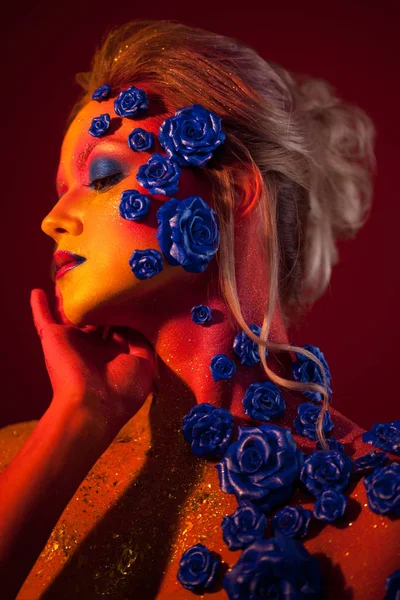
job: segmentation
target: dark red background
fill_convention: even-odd
[[[371,116],[378,130],[377,146],[378,172],[372,218],[355,240],[339,245],[341,261],[334,269],[330,287],[299,329],[292,332],[291,339],[300,344],[309,343],[321,347],[328,361],[333,375],[334,407],[367,429],[375,422],[398,419],[398,296],[400,275],[397,253],[400,235],[399,160],[399,71],[398,17],[395,2],[297,2],[244,2],[238,11],[230,1],[181,2],[73,2],[15,3],[2,20],[2,78],[1,144],[3,151],[1,188],[2,194],[2,276],[1,313],[2,317],[1,398],[0,425],[40,418],[51,400],[51,390],[39,339],[33,326],[29,298],[31,288],[42,287],[51,295],[54,288],[48,273],[54,243],[40,230],[40,223],[56,200],[54,182],[65,120],[78,92],[74,79],[75,72],[88,70],[93,51],[107,28],[135,18],[174,19],[241,39],[255,47],[264,58],[279,62],[289,70],[324,77],[332,83],[343,98],[360,106]]]

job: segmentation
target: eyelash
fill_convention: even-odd
[[[93,180],[87,187],[98,192],[106,191],[108,189],[119,182],[122,179],[123,175],[121,172],[118,172],[113,174]],[[100,182],[100,188],[98,184],[99,184]]]

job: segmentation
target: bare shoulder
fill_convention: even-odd
[[[35,428],[39,420],[33,420],[9,425],[2,428],[0,428],[0,472],[3,471],[20,450]]]
[[[342,522],[324,526],[308,539],[304,544],[311,553],[319,556],[328,587],[335,590],[336,597],[352,600],[374,600],[385,597],[385,579],[398,568],[400,563],[400,519],[378,514],[372,511],[369,504],[363,477],[359,476],[343,493],[348,496],[348,504]],[[331,410],[331,414],[335,427],[332,433],[345,447],[345,452],[354,459],[380,449],[362,441],[362,435],[365,430],[337,411]],[[391,462],[398,462],[399,458],[393,454],[387,454]],[[307,508],[313,509],[313,502]]]

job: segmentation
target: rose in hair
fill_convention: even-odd
[[[120,216],[125,219],[130,220],[138,221],[145,217],[148,214],[150,206],[150,196],[144,195],[133,189],[134,190],[126,190],[122,193],[120,201],[119,210]]]
[[[246,332],[242,331],[235,336],[233,344],[233,349],[234,351],[240,359],[241,364],[247,366],[251,366],[256,363],[260,362],[260,358],[257,343],[251,339]],[[255,335],[260,336],[261,332],[261,327],[255,324],[251,324],[249,328]],[[265,356],[268,356],[268,349],[265,347]]]
[[[292,366],[292,372],[295,380],[301,382],[309,382],[323,385],[323,377],[319,367],[316,363],[309,358],[299,353],[296,353],[297,361]],[[302,347],[316,356],[323,364],[326,373],[329,393],[333,392],[329,385],[331,374],[325,358],[322,352],[318,347],[307,344]],[[321,401],[323,397],[320,392],[305,391],[303,392],[310,400],[317,401]]]
[[[393,463],[385,467],[375,469],[372,473],[364,478],[364,484],[366,489],[369,508],[377,514],[386,515],[400,516],[400,463]]]
[[[97,100],[95,101],[101,102],[108,99],[110,94],[111,88],[108,84],[105,84],[96,89],[92,95],[92,100]]]
[[[163,122],[160,128],[158,137],[161,144],[169,156],[176,158],[180,166],[189,166],[204,167],[212,157],[213,153],[224,141],[226,136],[221,127],[221,118],[214,113],[197,104],[180,108],[174,115]]]
[[[343,516],[346,508],[347,502],[347,497],[335,490],[331,489],[322,492],[315,503],[313,513],[317,519],[325,522],[330,523],[338,519]]]
[[[146,249],[144,250],[135,250],[132,254],[129,260],[129,264],[134,274],[137,278],[142,280],[150,278],[158,274],[163,269],[162,256],[156,249]]]
[[[223,586],[227,593],[229,600],[258,600],[262,598],[315,599],[323,597],[322,582],[318,560],[307,551],[300,542],[277,532],[274,538],[263,540],[258,540],[246,548],[235,565],[224,575]]]
[[[138,152],[143,151],[149,151],[153,146],[154,142],[154,138],[152,133],[145,130],[141,128],[136,128],[128,135],[128,145],[132,150]]]
[[[352,469],[352,461],[349,456],[337,450],[330,450],[324,451],[318,450],[309,455],[305,460],[300,473],[300,479],[304,484],[310,493],[317,497],[325,490],[330,489],[341,492],[347,487]]]
[[[221,563],[210,551],[207,547],[200,543],[191,547],[184,552],[180,560],[179,567],[177,574],[177,578],[183,587],[193,592],[203,592],[212,586],[217,577],[221,567]]]
[[[253,419],[263,421],[267,421],[280,418],[284,414],[285,408],[285,403],[282,395],[279,389],[274,383],[267,381],[261,382],[253,382],[247,389],[244,397],[242,401],[246,414]]]
[[[254,541],[263,537],[267,523],[267,518],[252,502],[242,502],[232,515],[224,516],[221,524],[223,537],[225,543],[230,550],[243,549]]]
[[[186,271],[195,273],[204,271],[215,255],[219,247],[220,239],[217,216],[214,210],[199,196],[191,196],[183,200],[172,198],[163,204],[157,211],[158,229],[156,235],[161,249],[168,263],[174,266],[182,266]]]
[[[185,440],[191,444],[191,448],[194,454],[198,456],[213,455],[218,456],[223,454],[228,446],[231,439],[233,427],[233,418],[230,412],[224,408],[219,408],[207,403],[201,403],[194,406],[183,419],[183,423],[182,432]]]
[[[294,426],[298,434],[313,440],[317,439],[316,425],[322,407],[317,406],[310,402],[308,403],[303,403],[299,405],[297,415],[294,421]],[[322,429],[324,433],[331,431],[334,426],[330,416],[329,412],[325,412],[323,418]]]
[[[97,117],[93,118],[91,125],[88,131],[90,135],[96,137],[100,137],[106,133],[110,126],[110,116],[107,112]]]
[[[238,501],[249,500],[255,503],[263,512],[267,512],[277,505],[288,500],[292,492],[293,483],[299,475],[303,462],[303,453],[298,449],[289,429],[270,424],[264,424],[257,428],[249,427],[238,427],[238,440],[230,445],[223,458],[216,466],[218,472],[221,489],[225,492],[235,494]]]
[[[146,92],[131,85],[129,88],[120,92],[120,93],[114,102],[114,109],[116,114],[121,117],[132,118],[141,115],[147,111],[148,107],[148,98]]]

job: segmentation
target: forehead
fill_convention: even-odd
[[[70,125],[62,142],[59,166],[57,176],[57,181],[64,180],[68,175],[72,164],[78,170],[82,168],[90,152],[98,145],[104,146],[105,151],[111,151],[112,145],[128,144],[128,135],[136,128],[142,128],[157,135],[162,119],[158,116],[143,117],[135,119],[118,117],[114,111],[114,98],[104,102],[91,101],[80,110]],[[94,137],[88,133],[92,120],[107,112],[111,119],[109,131],[104,136]]]

